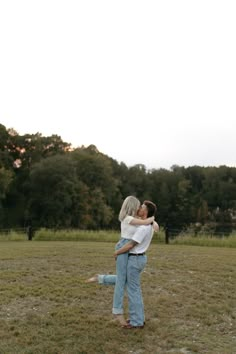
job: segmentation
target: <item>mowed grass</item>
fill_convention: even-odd
[[[114,243],[108,242],[40,241],[6,242],[2,241],[0,247],[0,354],[101,354],[153,354],[157,353],[186,354],[193,353],[236,354],[236,248],[226,248],[152,244],[148,252],[148,264],[142,276],[142,285],[146,317],[146,324],[144,330],[124,330],[114,321],[111,314],[113,287],[85,283],[85,279],[97,273],[115,273],[115,262],[113,257]],[[127,314],[127,299],[125,299],[125,308]]]

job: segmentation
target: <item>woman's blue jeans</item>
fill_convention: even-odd
[[[126,286],[127,280],[127,272],[128,256],[128,252],[127,252],[117,256],[116,263],[116,275],[99,275],[98,278],[98,282],[99,284],[108,285],[115,285],[114,293],[113,298],[113,304],[112,313],[117,315],[118,314],[122,314],[124,313],[123,306],[124,294]],[[115,247],[115,250],[119,249],[131,240],[127,239],[121,238]]]
[[[128,256],[128,252],[127,252],[117,256],[116,263],[116,275],[98,275],[98,282],[99,284],[108,285],[115,285],[114,293],[113,298],[113,304],[112,313],[117,315],[118,314],[122,314],[124,313],[123,306],[124,294],[127,281],[127,272]],[[119,249],[131,240],[122,238],[119,241],[116,245],[115,250]]]
[[[125,289],[127,281],[127,272],[128,256],[128,252],[127,252],[117,256],[116,263],[116,280],[113,298],[113,304],[112,313],[115,314],[123,314],[124,312],[123,308],[123,304]],[[119,249],[131,240],[122,238],[119,241],[116,245],[115,250]]]
[[[99,284],[108,285],[115,285],[116,283],[116,275],[106,274],[102,275],[98,275],[98,282]]]

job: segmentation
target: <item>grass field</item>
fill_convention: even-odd
[[[152,244],[148,253],[148,264],[142,276],[142,285],[146,317],[146,327],[142,330],[125,330],[119,327],[111,315],[113,288],[94,284],[86,284],[83,280],[97,273],[113,273],[115,269],[115,262],[112,255],[114,246],[113,242],[44,241],[0,242],[0,354],[142,354],[168,353],[175,354],[205,353],[218,354],[236,354],[236,248],[203,247],[176,245]],[[127,311],[127,298],[124,306]]]

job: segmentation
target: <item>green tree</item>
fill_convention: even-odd
[[[111,208],[113,211],[117,209],[121,196],[119,188],[120,184],[120,180],[114,172],[113,168],[114,164],[114,161],[98,151],[94,145],[92,145],[87,148],[82,147],[75,150],[70,153],[75,163],[77,177],[92,191],[96,190],[100,190],[102,194],[102,199],[104,204]],[[112,219],[115,224],[117,224],[117,219]]]
[[[32,221],[34,226],[45,227],[72,227],[79,226],[80,220],[83,216],[83,210],[86,210],[86,198],[88,190],[82,181],[78,180],[75,166],[69,155],[55,155],[41,161],[33,166],[30,175],[30,181],[29,185],[30,189],[30,196],[28,205],[26,218]]]
[[[0,167],[4,167],[8,170],[11,170],[13,167],[13,159],[10,153],[9,143],[10,139],[10,137],[9,133],[6,128],[6,127],[1,124],[0,125]]]

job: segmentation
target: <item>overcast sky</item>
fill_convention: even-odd
[[[216,166],[223,165],[236,166],[236,0],[168,0],[156,1],[106,0],[0,0],[0,123],[9,128],[13,127],[20,134],[34,134],[38,132],[45,136],[56,134],[75,147],[93,144],[103,153],[129,166],[139,163],[149,168],[169,168],[175,164],[183,166]]]

